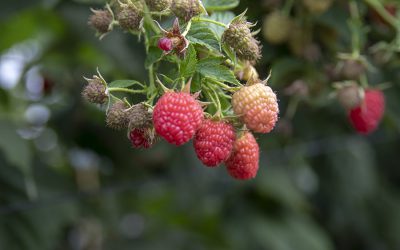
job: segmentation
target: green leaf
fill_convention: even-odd
[[[10,163],[18,168],[22,173],[26,174],[30,172],[30,166],[32,158],[32,153],[30,149],[28,141],[23,139],[17,134],[16,130],[15,125],[10,122],[6,121],[0,121],[0,153],[2,152]]]
[[[232,83],[235,84],[240,84],[238,80],[236,78],[231,70],[227,67],[223,65],[221,65],[221,59],[217,58],[208,58],[206,59],[200,60],[197,65],[197,71],[205,77],[219,81]]]
[[[238,6],[239,4],[239,0],[204,0],[202,1],[207,11],[222,11],[232,9]]]
[[[214,20],[227,25],[235,18],[235,14],[232,12],[229,11],[225,12],[216,12],[212,13],[209,17],[209,19]],[[209,24],[211,28],[215,33],[219,39],[220,39],[225,29],[225,28],[215,24],[209,23],[211,24]]]
[[[193,22],[190,30],[187,36],[187,39],[193,44],[198,44],[206,47],[211,50],[220,51],[219,39],[217,37],[214,31],[211,29],[209,24],[201,22]]]
[[[145,65],[146,69],[150,67],[153,64],[157,62],[161,59],[163,55],[163,51],[157,47],[152,46],[151,48],[150,46],[147,57],[145,61]]]
[[[188,48],[185,58],[182,61],[180,65],[180,76],[186,78],[192,76],[193,74],[196,70],[197,60],[197,56],[196,51],[193,45],[190,45]]]
[[[111,81],[113,82],[109,83],[109,87],[110,87],[127,88],[136,84],[138,85],[142,85],[141,83],[135,80],[117,80],[115,81]]]

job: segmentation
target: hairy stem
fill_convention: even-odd
[[[137,93],[145,93],[148,91],[144,89],[142,90],[135,90],[123,88],[116,87],[112,87],[107,89],[110,92],[123,92],[136,94]]]
[[[197,17],[192,19],[193,21],[204,22],[208,22],[222,27],[227,28],[228,28],[228,25],[225,24],[214,20],[205,18]]]

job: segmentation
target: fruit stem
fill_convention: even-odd
[[[381,17],[395,29],[398,33],[400,29],[399,21],[394,17],[387,11],[379,0],[364,0],[367,4],[371,6]]]
[[[123,92],[136,94],[137,93],[145,93],[148,91],[144,89],[142,90],[135,90],[123,88],[116,87],[112,87],[107,89],[110,92]]]
[[[148,23],[155,34],[159,34],[160,33],[160,29],[159,28],[154,22],[150,14],[150,12],[146,4],[144,4],[144,21]]]
[[[218,95],[214,89],[210,86],[208,86],[203,89],[207,90],[205,91],[204,92],[208,98],[212,101],[213,105],[216,107],[216,111],[214,115],[214,117],[221,117],[223,116],[222,111],[222,106]],[[212,94],[210,93],[211,91],[212,93]]]
[[[227,28],[228,28],[228,25],[225,24],[214,20],[205,18],[197,17],[192,19],[193,21],[204,22],[208,22],[222,27]]]
[[[357,59],[360,55],[361,40],[360,37],[360,30],[362,30],[362,22],[360,16],[359,10],[356,2],[352,1],[349,6],[350,8],[351,19],[347,22],[350,27],[351,32],[352,52],[352,58],[353,58]]]
[[[231,87],[219,81],[212,79],[208,79],[208,81],[209,81],[217,85],[218,85],[225,90],[231,92],[235,92],[240,89],[238,88],[240,87]]]

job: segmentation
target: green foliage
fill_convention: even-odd
[[[352,54],[351,33],[348,22],[351,17],[346,7],[349,1],[336,1],[325,14],[311,13],[297,0],[289,12],[295,23],[312,35],[311,41],[319,50],[319,57],[295,53],[289,42],[275,46],[262,39],[263,58],[255,68],[264,80],[272,69],[270,84],[279,95],[282,122],[274,132],[266,136],[258,135],[261,150],[260,171],[256,179],[246,183],[234,181],[227,177],[224,167],[211,170],[200,165],[190,145],[178,149],[161,142],[149,151],[131,149],[125,133],[114,132],[104,127],[104,107],[83,104],[79,93],[85,83],[81,76],[95,75],[97,66],[105,79],[109,79],[109,87],[140,90],[141,84],[150,82],[147,70],[151,68],[168,88],[181,83],[180,79],[193,77],[192,93],[204,86],[217,89],[214,80],[233,87],[239,82],[230,69],[241,66],[230,49],[219,45],[224,27],[193,20],[192,27],[187,36],[190,42],[185,58],[166,55],[150,40],[146,57],[143,52],[144,35],[140,43],[128,33],[111,32],[100,42],[91,36],[95,33],[84,25],[89,14],[88,4],[105,4],[96,0],[55,1],[2,1],[0,10],[4,18],[0,25],[3,34],[0,40],[1,65],[19,51],[27,61],[29,53],[39,48],[33,59],[24,63],[17,86],[10,88],[4,87],[4,74],[1,66],[0,77],[0,249],[18,250],[75,249],[95,249],[97,241],[106,249],[251,249],[298,250],[365,249],[400,249],[399,147],[400,117],[399,55],[396,48],[395,30],[385,22],[374,21],[367,1],[357,1],[363,22],[365,41],[359,51],[375,68],[366,74],[370,86],[375,87],[382,82],[391,82],[391,89],[385,91],[387,106],[385,117],[378,131],[367,137],[356,135],[348,123],[346,114],[333,97],[332,81],[337,81],[328,69],[339,68],[338,52]],[[202,1],[211,15],[202,17],[227,24],[234,18],[233,12],[221,11],[229,9],[237,14],[248,7],[249,21],[259,21],[255,29],[260,28],[264,17],[276,9],[283,10],[283,5],[263,5],[272,1],[242,1],[237,9],[231,9],[238,1]],[[33,104],[45,105],[52,115],[48,123],[32,124],[26,117],[27,108]],[[47,90],[32,88],[32,68],[38,68],[39,76],[47,78]],[[307,95],[291,94],[289,86],[298,79],[306,85]],[[231,105],[226,91],[216,91],[222,98],[224,109]],[[133,104],[142,100],[135,93],[127,98]],[[172,20],[161,20],[162,27],[170,27]],[[204,50],[211,52],[203,58]],[[32,40],[37,47],[29,47]],[[156,90],[160,86],[146,86]]]

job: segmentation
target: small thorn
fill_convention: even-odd
[[[191,94],[190,93],[192,79],[192,76],[185,85],[182,90],[182,92]]]

